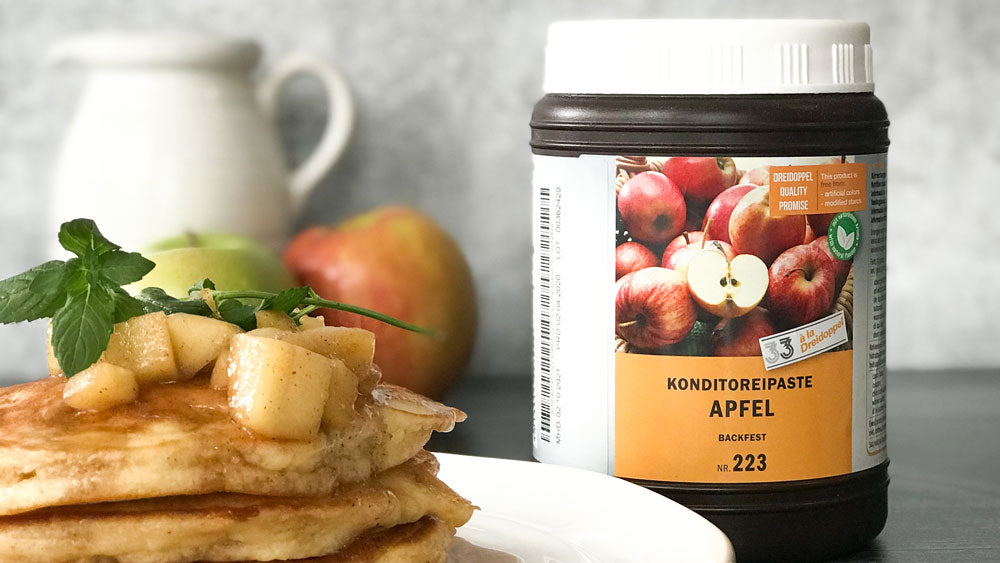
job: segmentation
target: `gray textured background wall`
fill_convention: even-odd
[[[471,261],[480,293],[483,328],[471,369],[475,374],[503,375],[530,371],[529,195],[530,169],[527,125],[532,104],[540,95],[543,47],[547,23],[559,19],[613,17],[822,17],[866,20],[872,25],[878,93],[892,118],[890,159],[889,360],[892,367],[1000,366],[1000,346],[991,343],[1000,296],[992,287],[1000,277],[998,165],[1000,161],[999,43],[1000,3],[994,1],[870,0],[669,1],[655,0],[528,2],[445,0],[410,2],[382,0],[322,1],[214,1],[0,0],[0,277],[38,263],[43,241],[54,234],[40,231],[54,153],[77,92],[79,78],[44,69],[45,46],[69,34],[106,29],[189,31],[258,38],[267,52],[263,66],[294,50],[309,51],[338,64],[350,78],[359,106],[358,130],[346,157],[313,197],[300,225],[330,222],[389,200],[406,201],[430,213],[455,234]],[[318,135],[324,109],[318,87],[307,82],[293,85],[281,123],[293,160],[306,154]],[[0,374],[39,374],[43,359],[42,327],[0,327]]]

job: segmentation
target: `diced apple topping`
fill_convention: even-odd
[[[305,331],[325,327],[325,318],[321,316],[304,316],[299,319],[300,324],[298,328],[299,331]]]
[[[227,348],[221,352],[215,361],[211,374],[210,381],[210,385],[213,389],[224,390],[228,389],[229,383],[229,366],[230,350]]]
[[[290,331],[285,330],[273,327],[266,327],[262,328],[257,328],[247,332],[248,335],[266,338],[278,339],[290,333]]]
[[[136,380],[140,383],[169,381],[178,379],[178,370],[170,335],[166,314],[161,311],[132,318],[116,325],[101,361],[129,369],[134,372]]]
[[[359,374],[358,393],[359,395],[367,397],[371,395],[372,391],[378,386],[382,378],[382,372],[378,365],[372,363],[367,374]]]
[[[237,334],[243,332],[241,328],[233,324],[213,318],[183,313],[176,313],[166,316],[167,324],[177,366],[179,379],[188,379],[216,360],[220,353],[228,349],[231,338]]]
[[[274,328],[286,331],[297,331],[298,328],[294,320],[287,314],[282,311],[265,310],[255,312],[256,318],[257,328]]]
[[[98,362],[67,380],[63,395],[64,401],[70,406],[79,410],[103,410],[121,404],[133,401],[138,396],[138,385],[134,371],[107,363]]]
[[[244,427],[265,437],[285,439],[310,440],[316,436],[321,426],[340,428],[348,426],[356,415],[355,406],[359,393],[369,395],[380,379],[379,369],[373,364],[374,334],[366,330],[343,327],[326,327],[320,317],[306,321],[307,330],[300,330],[286,314],[258,316],[258,322],[265,326],[245,333],[236,325],[212,318],[182,313],[169,315],[159,312],[132,318],[116,325],[107,349],[98,362],[68,380],[64,396],[66,403],[79,410],[99,410],[134,400],[141,384],[188,379],[212,365],[210,387],[227,391],[232,419]],[[48,358],[50,374],[62,373],[51,349],[51,326],[49,332]]]
[[[245,428],[268,437],[301,440],[310,440],[318,434],[336,368],[330,359],[289,342],[244,334],[233,337],[229,353],[228,393],[231,416]]]
[[[341,428],[349,425],[354,415],[354,406],[358,393],[359,379],[340,359],[330,359],[329,361],[335,366],[330,382],[329,394],[323,415],[323,424],[331,428]]]
[[[323,327],[306,331],[287,334],[280,338],[285,341],[289,342],[330,358],[335,358],[343,361],[352,372],[360,376],[367,375],[371,367],[374,355],[375,337],[373,333],[364,329],[348,327]]]

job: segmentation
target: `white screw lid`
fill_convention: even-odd
[[[872,92],[874,85],[870,31],[867,24],[834,20],[679,20],[617,20],[556,22],[549,27],[544,89],[548,93],[661,95],[666,94],[759,94]]]

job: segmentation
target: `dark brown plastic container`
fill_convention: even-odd
[[[708,156],[721,155],[775,157],[886,153],[889,144],[887,115],[884,106],[871,92],[847,93],[686,94],[682,95],[548,93],[536,104],[531,120],[531,146],[534,154],[564,157],[587,155]],[[813,560],[835,556],[861,548],[879,534],[887,519],[888,460],[870,469],[822,479],[742,484],[717,484],[640,481],[635,482],[692,508],[718,526],[730,537],[740,561]]]

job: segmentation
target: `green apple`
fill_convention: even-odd
[[[244,236],[228,234],[197,234],[190,233],[158,241],[142,253],[156,264],[155,268],[141,280],[128,288],[135,293],[145,287],[159,287],[173,297],[186,297],[188,288],[195,283],[205,278],[210,278],[218,288],[231,290],[254,289],[275,292],[293,286],[293,280],[277,255],[255,240]]]

